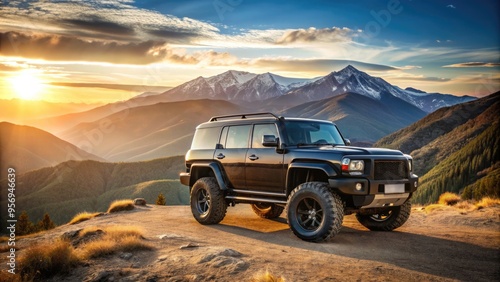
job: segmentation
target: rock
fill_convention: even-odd
[[[77,229],[79,230],[70,231],[66,232],[61,235],[61,239],[68,240],[72,240],[77,237],[82,229]]]
[[[123,253],[120,255],[120,259],[121,258],[125,260],[129,260],[133,255],[132,253]]]
[[[189,242],[191,243],[189,243],[185,245],[180,246],[179,250],[180,248],[181,250],[183,249],[192,248],[196,248],[200,246],[196,244]]]
[[[90,281],[94,282],[101,282],[110,281],[114,281],[113,272],[109,271],[102,271],[104,272],[100,272],[95,278]]]
[[[143,198],[138,198],[134,199],[134,205],[142,206],[146,206],[147,203],[145,199]]]

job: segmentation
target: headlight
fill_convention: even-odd
[[[350,160],[349,158],[345,158],[343,159],[342,160],[342,171],[345,172],[346,172],[352,175],[359,175],[363,174],[364,170],[364,161],[362,160]]]
[[[404,156],[407,158],[408,166],[410,172],[414,171],[413,170],[413,160],[411,156],[406,154]]]

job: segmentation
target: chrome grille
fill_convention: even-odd
[[[408,178],[408,168],[405,161],[375,161],[375,165],[374,180],[399,180]]]

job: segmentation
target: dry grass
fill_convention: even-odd
[[[97,213],[81,212],[82,213],[78,213],[68,224],[73,225],[71,224],[76,224],[90,219],[95,217],[99,215],[101,215],[101,213]]]
[[[493,198],[489,197],[486,197],[477,202],[473,202],[469,200],[461,200],[457,194],[446,192],[440,196],[438,204],[432,204],[427,206],[423,208],[426,213],[431,213],[435,211],[441,211],[449,209],[451,207],[466,211],[468,212],[485,208],[489,207],[493,207],[500,206],[500,199]]]
[[[498,206],[500,205],[500,199],[497,199],[489,197],[486,197],[482,199],[478,202],[474,205],[478,208],[476,209],[482,209],[482,208]]]
[[[87,259],[101,257],[124,251],[129,252],[143,250],[150,250],[154,248],[143,241],[143,235],[139,228],[135,227],[121,226],[114,226],[101,229],[96,227],[83,229],[80,233],[80,237],[83,237],[87,234],[95,233],[97,230],[101,230],[105,233],[100,239],[89,242],[84,245],[80,251],[83,258]]]
[[[6,242],[10,239],[9,238],[8,236],[0,236],[0,243]]]
[[[455,205],[461,201],[461,200],[460,196],[454,193],[448,192],[442,193],[439,197],[438,203],[444,205],[452,206]]]
[[[286,280],[281,276],[277,277],[273,275],[273,274],[266,270],[265,272],[260,272],[254,275],[251,280],[253,282],[283,282]]]
[[[80,263],[80,259],[71,245],[69,241],[63,240],[57,240],[49,245],[43,244],[32,246],[26,249],[19,259],[19,272],[23,280],[38,280],[53,276],[58,273],[65,273],[75,266]]]
[[[133,200],[128,199],[126,200],[115,200],[114,203],[113,201],[109,207],[107,212],[110,213],[118,212],[122,211],[126,211],[131,210],[135,208],[133,201]]]

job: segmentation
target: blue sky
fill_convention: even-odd
[[[13,98],[10,82],[21,72],[37,77],[46,84],[38,98],[47,100],[110,101],[124,99],[137,94],[137,87],[127,91],[115,84],[163,86],[174,86],[197,77],[215,75],[229,69],[244,70],[258,73],[269,72],[292,77],[315,77],[339,70],[349,64],[403,88],[411,86],[430,92],[483,96],[500,89],[500,1],[419,1],[415,0],[351,1],[250,1],[246,0],[152,1],[110,0],[106,1],[7,1],[0,9],[2,16],[0,20],[0,88],[3,98]],[[72,96],[61,86],[70,87],[75,83]]]

